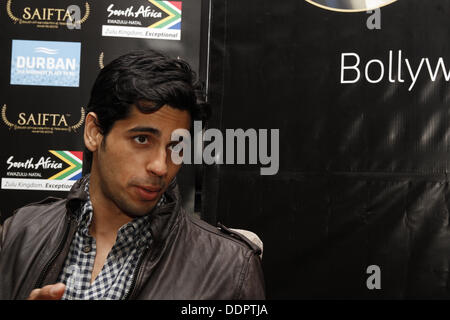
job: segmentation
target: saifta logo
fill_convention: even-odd
[[[346,12],[359,12],[373,10],[393,3],[398,0],[304,0],[310,3],[324,9],[333,11]]]
[[[9,120],[6,114],[7,109],[7,105],[3,104],[1,111],[1,117],[4,124],[11,130],[25,130],[30,131],[33,133],[37,133],[52,134],[56,132],[75,132],[83,125],[85,118],[85,111],[83,107],[81,108],[80,117],[76,123],[69,125],[71,114],[49,113],[44,113],[22,112],[18,113],[17,118],[14,123]]]
[[[68,26],[71,30],[74,26],[83,24],[88,18],[90,14],[90,6],[88,2],[85,2],[84,6],[85,10],[83,17],[79,14],[80,10],[78,6],[70,5],[66,8],[38,7],[27,6],[13,9],[13,0],[8,0],[6,3],[6,8],[7,14],[12,21],[19,24],[33,24],[40,28],[57,28],[60,26]]]

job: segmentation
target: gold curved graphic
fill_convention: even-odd
[[[99,61],[98,59],[100,69],[103,69],[104,67],[104,54],[102,51],[99,56]]]
[[[6,4],[6,8],[8,16],[15,22],[19,21],[19,18],[15,17],[12,12],[11,8],[11,4],[12,0],[8,0]]]
[[[77,124],[74,125],[70,127],[71,129],[75,131],[79,128],[80,128],[83,123],[85,119],[85,111],[83,107],[81,107],[81,117]]]
[[[5,103],[2,107],[1,116],[4,123],[11,129],[11,128],[15,126],[14,125],[13,123],[9,122],[6,116],[6,111],[7,107]]]
[[[86,11],[85,14],[82,19],[79,20],[74,22],[74,24],[79,24],[77,23],[81,24],[85,22],[88,18],[90,14],[90,6],[88,2],[85,3],[85,7]]]
[[[398,0],[304,0],[310,3],[323,9],[340,12],[359,12],[368,11],[383,7],[392,4]]]

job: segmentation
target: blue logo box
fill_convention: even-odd
[[[80,59],[81,43],[77,42],[40,41],[26,40],[12,40],[11,71],[11,79],[10,84],[15,85],[31,85],[48,86],[79,87]]]

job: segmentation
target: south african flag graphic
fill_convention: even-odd
[[[68,165],[68,167],[47,179],[51,180],[77,180],[81,178],[82,172],[82,161],[83,153],[78,151],[61,151],[49,150],[49,152],[55,156],[60,159]]]
[[[149,28],[162,29],[181,30],[181,17],[182,1],[162,1],[150,0],[150,4],[151,3],[160,9],[164,12],[168,14],[168,16],[161,20],[149,26]]]

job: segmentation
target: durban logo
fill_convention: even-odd
[[[373,10],[393,3],[398,0],[305,0],[308,2],[321,8],[328,10],[344,12],[356,12]]]

